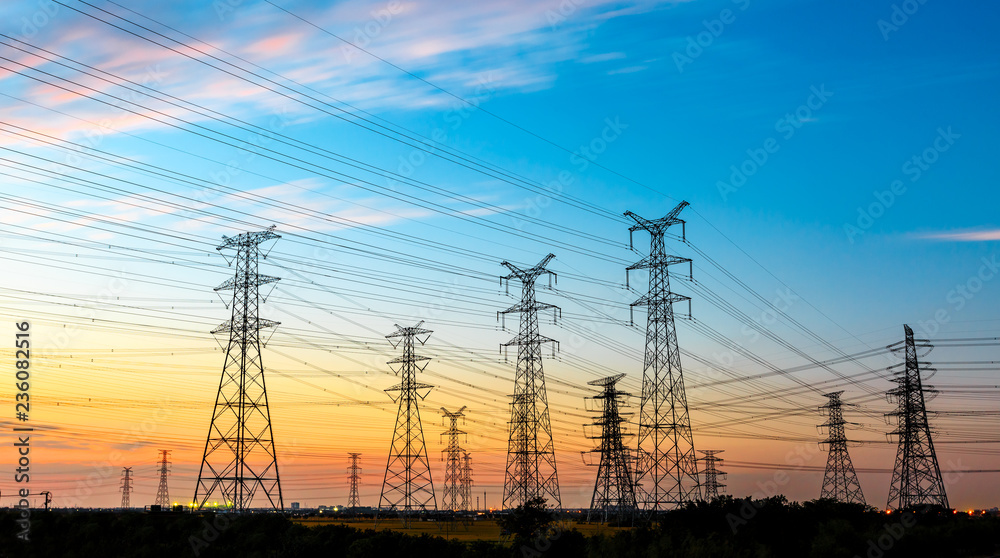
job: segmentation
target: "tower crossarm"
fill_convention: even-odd
[[[256,231],[243,233],[233,237],[222,236],[223,242],[215,249],[220,251],[229,248],[239,248],[249,246],[256,246],[267,241],[282,238],[274,232],[277,226],[273,225],[262,231]]]
[[[278,326],[282,322],[254,317],[245,319],[246,329],[251,330],[259,330]],[[211,331],[212,334],[225,333],[232,332],[234,329],[232,320],[227,320]],[[238,324],[237,329],[242,331],[244,324]]]

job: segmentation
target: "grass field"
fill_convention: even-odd
[[[391,530],[403,533],[418,535],[425,533],[436,536],[463,541],[483,540],[498,541],[500,536],[500,529],[496,522],[490,519],[474,521],[464,525],[459,522],[412,521],[409,528],[404,528],[398,518],[389,518],[378,521],[378,530]],[[296,519],[295,522],[308,526],[333,525],[344,525],[360,529],[373,529],[377,527],[373,519],[313,518]],[[575,529],[588,536],[600,533],[610,534],[622,529],[604,525],[569,522],[565,522],[560,525],[566,529]]]

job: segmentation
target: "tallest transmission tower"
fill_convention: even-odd
[[[229,333],[229,338],[224,365],[195,491],[194,501],[196,508],[203,508],[213,495],[221,500],[223,505],[235,511],[245,511],[251,508],[257,495],[259,503],[275,509],[284,510],[262,362],[260,330],[278,325],[275,321],[260,318],[258,314],[262,299],[259,289],[261,285],[275,283],[279,278],[258,274],[258,264],[261,257],[260,244],[280,238],[272,228],[225,238],[217,250],[235,250],[235,275],[216,288],[215,292],[233,290],[231,319],[214,329],[212,334]]]
[[[922,385],[920,366],[928,364],[919,362],[913,332],[909,325],[904,325],[905,340],[903,347],[889,346],[894,350],[904,349],[905,355],[904,368],[895,371],[893,380],[898,386],[888,392],[889,398],[897,401],[898,409],[887,415],[897,420],[898,428],[892,433],[898,436],[898,449],[888,499],[888,508],[902,510],[921,505],[938,505],[948,509],[948,501],[941,473],[932,440],[925,403],[925,393],[936,393],[933,389]],[[922,340],[920,346],[929,349],[931,344]]]
[[[650,255],[626,269],[626,280],[630,270],[649,269],[649,292],[630,306],[647,306],[648,310],[642,389],[639,419],[636,472],[637,498],[642,507],[653,514],[700,498],[699,477],[674,320],[673,303],[690,298],[670,292],[668,267],[675,264],[691,263],[690,259],[665,254],[664,235],[668,228],[676,224],[685,225],[677,216],[689,203],[683,201],[664,217],[656,220],[647,220],[629,211],[624,214],[636,222],[630,229],[630,238],[636,230],[646,230],[651,236]]]
[[[512,397],[508,452],[503,495],[503,509],[515,508],[536,497],[548,498],[554,507],[562,507],[557,475],[553,439],[542,364],[541,345],[548,342],[558,343],[539,334],[537,311],[551,309],[558,311],[555,305],[537,302],[535,298],[535,281],[543,274],[556,275],[544,267],[556,256],[549,254],[531,269],[521,269],[506,261],[501,263],[512,271],[504,280],[518,279],[522,284],[521,302],[500,313],[521,313],[518,336],[502,346],[518,345],[514,393]]]

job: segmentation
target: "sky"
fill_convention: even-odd
[[[51,490],[54,506],[116,506],[122,466],[137,471],[133,506],[153,503],[159,449],[171,450],[171,498],[186,503],[192,495],[227,343],[209,332],[229,317],[228,302],[212,290],[234,273],[216,248],[226,237],[274,225],[279,235],[260,271],[281,278],[260,313],[279,322],[263,353],[285,503],[334,505],[347,503],[347,452],[362,452],[362,504],[378,502],[396,408],[384,390],[398,381],[385,362],[399,355],[383,336],[422,320],[434,333],[420,352],[432,359],[418,380],[437,386],[421,404],[423,429],[439,499],[444,474],[441,408],[467,407],[463,446],[472,454],[476,493],[499,506],[515,360],[498,349],[516,333],[516,316],[499,323],[497,313],[515,304],[519,285],[502,286],[503,260],[529,268],[551,252],[558,282],[537,297],[562,308],[561,320],[541,319],[541,333],[561,343],[545,367],[563,506],[587,507],[594,488],[591,380],[619,373],[635,413],[641,388],[645,313],[628,305],[644,293],[646,274],[624,270],[648,252],[649,235],[636,232],[631,250],[626,210],[654,220],[685,200],[686,242],[669,235],[667,252],[693,259],[692,270],[673,268],[672,290],[693,300],[676,306],[678,336],[696,449],[723,449],[729,494],[815,499],[822,483],[822,394],[843,389],[852,457],[869,504],[885,507],[896,446],[883,415],[894,409],[884,396],[898,355],[875,350],[902,340],[904,323],[938,346],[924,358],[936,366],[924,376],[940,390],[928,404],[950,503],[960,509],[995,507],[1000,491],[997,469],[996,344],[959,347],[950,339],[996,338],[1000,230],[996,166],[1000,48],[994,37],[1000,11],[993,3],[774,0],[421,2],[189,1],[156,5],[130,0],[18,0],[0,5],[0,251],[6,261],[0,310],[6,323],[32,323],[32,491]],[[872,350],[872,355],[825,367],[815,363]],[[14,407],[12,382],[4,382],[3,405]],[[0,504],[17,486],[3,476]],[[0,466],[15,469],[15,451],[5,451]]]

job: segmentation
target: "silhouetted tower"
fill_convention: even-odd
[[[164,508],[169,508],[171,504],[169,496],[167,479],[170,463],[167,459],[170,451],[161,449],[161,459],[159,463],[160,480],[154,504],[159,505]]]
[[[892,380],[899,386],[887,392],[890,403],[894,398],[898,405],[897,410],[886,415],[897,420],[897,429],[890,434],[898,436],[898,449],[888,499],[888,508],[901,510],[923,505],[939,505],[948,509],[948,501],[938,462],[932,441],[925,403],[925,393],[935,394],[937,390],[922,385],[921,369],[932,370],[926,362],[919,362],[912,329],[904,324],[905,340],[901,348],[898,343],[888,347],[893,350],[906,352],[902,369],[896,369],[897,365],[888,368],[896,375]],[[930,350],[932,346],[925,340],[920,340],[920,347]]]
[[[356,508],[360,507],[359,491],[360,477],[362,470],[359,466],[359,457],[363,454],[359,453],[349,453],[350,464],[348,469],[350,486],[349,499],[347,506],[349,508]]]
[[[234,237],[224,237],[217,251],[236,250],[230,265],[235,262],[235,276],[221,284],[215,291],[233,290],[231,319],[213,330],[213,334],[228,333],[229,337],[224,366],[193,499],[196,509],[200,509],[214,496],[228,509],[240,512],[251,509],[255,497],[261,496],[256,503],[283,511],[283,502],[262,360],[260,330],[277,326],[278,322],[258,317],[263,298],[259,286],[274,283],[280,278],[258,274],[258,264],[261,257],[261,244],[279,238],[273,226],[263,231],[244,233]]]
[[[464,417],[463,411],[467,408],[464,406],[456,412],[450,412],[442,407],[443,416],[449,421],[449,429],[441,434],[448,437],[448,441],[443,453],[443,458],[446,464],[443,505],[445,509],[456,511],[464,509],[463,495],[461,489],[461,455],[464,450],[460,447],[459,438],[466,433],[458,428],[458,420]]]
[[[131,467],[124,467],[121,476],[121,483],[120,487],[122,492],[121,508],[126,510],[130,508],[130,496],[132,489],[133,478],[131,473],[132,469]]]
[[[625,399],[630,395],[616,389],[616,383],[626,375],[618,374],[589,382],[587,384],[603,388],[603,392],[591,398],[601,407],[593,410],[602,414],[591,424],[601,428],[601,435],[593,437],[601,441],[599,447],[590,451],[600,454],[597,476],[587,521],[599,515],[602,522],[614,521],[621,523],[631,520],[637,506],[630,464],[631,456],[623,441],[625,435],[622,426],[626,419],[620,414],[620,407],[626,404]]]
[[[556,275],[544,267],[556,256],[549,254],[531,269],[521,269],[506,261],[501,263],[512,271],[500,281],[507,280],[508,290],[511,278],[522,282],[522,301],[497,314],[521,313],[518,335],[501,347],[518,346],[514,391],[511,403],[511,419],[509,425],[509,441],[502,507],[506,509],[514,508],[536,497],[546,498],[552,507],[561,507],[561,502],[551,425],[546,393],[542,361],[542,344],[555,341],[539,334],[537,311],[552,309],[555,315],[560,310],[551,304],[537,302],[535,298],[535,281],[540,275],[549,274],[550,279]]]
[[[399,512],[404,524],[408,526],[410,513],[416,510],[437,510],[437,505],[417,402],[425,397],[433,386],[416,382],[416,372],[424,370],[430,358],[414,354],[414,340],[424,345],[432,332],[421,327],[424,321],[412,327],[403,327],[396,325],[398,331],[386,336],[395,349],[402,346],[402,356],[387,362],[401,378],[401,383],[385,390],[391,397],[393,392],[399,393],[392,398],[399,403],[398,412],[379,504],[379,508]]]
[[[726,473],[718,468],[722,464],[724,460],[716,456],[725,450],[699,450],[704,455],[701,459],[705,465],[703,471],[704,475],[703,492],[703,497],[705,501],[710,502],[719,497],[726,485],[718,481],[726,479]]]
[[[631,212],[624,213],[638,224],[630,228],[630,246],[633,232],[643,229],[651,234],[650,255],[626,269],[626,283],[630,270],[649,269],[649,291],[630,306],[648,306],[642,390],[638,428],[636,475],[637,498],[641,507],[653,514],[699,498],[700,487],[697,461],[684,385],[672,303],[691,299],[670,291],[668,266],[684,263],[692,264],[690,259],[665,254],[664,233],[673,225],[682,224],[682,240],[685,239],[684,222],[676,216],[689,204],[681,201],[666,217],[653,221],[647,220]]]
[[[843,413],[841,395],[843,391],[824,394],[829,399],[828,403],[819,409],[827,411],[828,420],[819,427],[827,429],[828,438],[820,443],[828,446],[829,453],[820,498],[834,499],[840,502],[866,504],[865,499],[848,451],[848,442],[846,438],[845,427],[848,423],[844,420]]]
[[[462,505],[462,511],[473,511],[472,506],[472,491],[473,481],[471,461],[471,457],[468,453],[463,452],[461,468],[460,469],[460,489]]]

